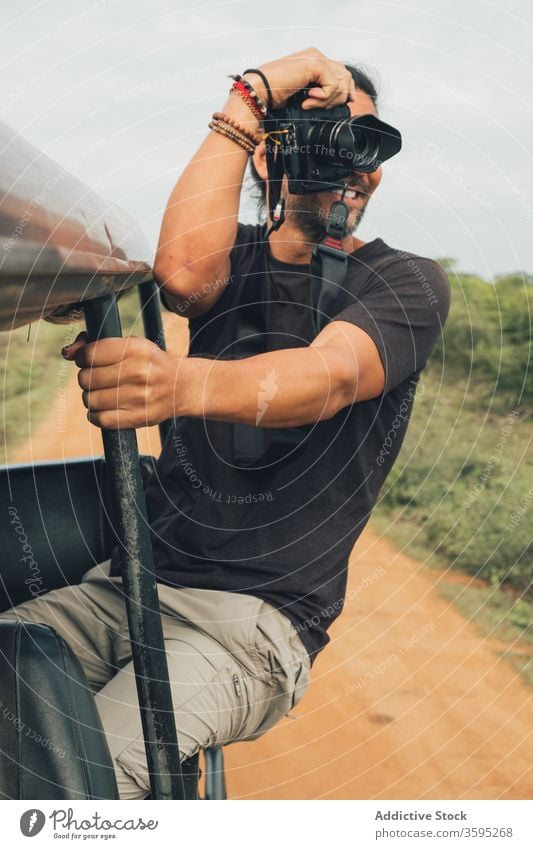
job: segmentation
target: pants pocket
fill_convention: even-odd
[[[291,706],[291,711],[300,702],[308,687],[310,682],[310,662],[304,658],[302,661],[295,677]]]
[[[253,700],[253,681],[237,663],[230,661],[219,672],[213,684],[217,707],[215,736],[216,744],[222,746],[232,742],[237,742],[241,739],[250,721],[254,707]]]
[[[252,706],[247,736],[242,739],[254,740],[273,727],[299,703],[308,687],[310,678],[310,663],[309,656],[290,620],[266,602],[265,607],[260,613],[256,631],[255,648],[261,675],[256,678],[254,689],[255,694]]]

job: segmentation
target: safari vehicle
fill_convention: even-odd
[[[139,456],[135,430],[102,431],[104,457],[89,457],[69,461],[14,465],[1,467],[0,610],[6,610],[32,597],[31,571],[21,554],[21,542],[13,527],[13,516],[24,516],[24,533],[31,542],[33,562],[39,566],[40,586],[46,590],[79,583],[86,570],[110,557],[115,545],[119,549],[133,659],[153,799],[199,799],[199,755],[180,763],[149,529],[144,485],[154,471],[154,457]],[[83,314],[89,339],[122,336],[117,299],[125,290],[138,286],[145,336],[164,348],[164,340],[157,287],[152,278],[147,243],[134,222],[117,208],[108,205],[83,184],[4,125],[0,123],[0,331],[5,332],[41,319],[63,322]],[[7,799],[118,799],[113,763],[92,693],[80,664],[70,646],[49,626],[0,619],[0,797]],[[222,751],[218,747],[203,752],[204,799],[226,799]],[[167,421],[159,426],[162,440],[171,424]],[[45,744],[60,739],[62,748]]]

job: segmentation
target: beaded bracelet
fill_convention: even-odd
[[[215,132],[229,139],[234,142],[238,145],[250,155],[253,153],[253,147],[246,141],[244,139],[240,138],[233,134],[228,130],[221,126],[211,122],[208,127]]]
[[[244,72],[244,73],[241,77],[241,82],[244,84],[256,101],[264,117],[271,111],[272,105],[272,95],[268,82],[262,73],[252,69]],[[267,92],[268,102],[268,107],[264,102],[250,81],[244,78],[246,73],[257,73],[262,79],[266,83],[265,87]]]
[[[260,142],[262,138],[261,133],[256,133],[245,128],[230,116],[224,113],[217,112],[212,114],[212,119],[215,124],[219,124],[245,139],[254,149]]]
[[[246,141],[248,145],[255,149],[258,143],[254,138],[253,140],[247,135],[241,132],[231,124],[219,119],[214,119],[213,123],[217,126],[220,126],[236,137],[240,138],[245,141]]]
[[[237,88],[242,89],[249,94],[255,103],[263,118],[267,116],[268,109],[264,102],[255,89],[250,81],[239,75],[229,75],[229,77],[235,81],[234,88],[237,83]]]
[[[214,120],[209,123],[209,128],[215,132],[221,134],[237,144],[249,154],[254,154],[255,146],[248,138],[240,133],[228,124]]]
[[[269,110],[250,82],[239,75],[228,75],[235,81],[230,92],[238,95],[245,101],[255,116],[261,121],[267,116]],[[269,89],[269,102],[271,102],[271,95]]]
[[[236,121],[230,116],[224,113],[216,112],[212,115],[213,120],[220,121],[231,126],[247,138],[255,146],[260,143],[261,138],[260,134],[248,129]]]
[[[263,114],[254,97],[244,84],[239,81],[236,81],[230,90],[230,95],[236,95],[248,106],[255,118],[259,121],[263,121]]]
[[[264,85],[267,96],[268,101],[268,105],[266,108],[268,113],[272,112],[273,104],[273,100],[271,88],[268,80],[264,73],[259,69],[252,68],[246,69],[243,73],[243,78],[246,74],[250,74],[252,73],[258,75],[261,79]],[[258,97],[257,92],[256,95]]]

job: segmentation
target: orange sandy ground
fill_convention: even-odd
[[[531,690],[499,655],[507,647],[482,635],[436,592],[435,585],[444,576],[399,552],[392,543],[368,530],[361,537],[351,558],[346,609],[330,630],[331,643],[314,664],[310,688],[294,712],[258,741],[227,746],[225,752],[229,798],[266,799],[468,799],[531,798],[533,793],[532,735],[533,711]],[[13,462],[102,454],[100,432],[87,422],[73,367],[65,399],[67,431],[58,432],[59,413],[55,407],[35,430],[32,442],[16,453]],[[186,321],[167,314],[165,318],[169,348],[178,353],[187,350]],[[141,452],[159,454],[158,431],[153,428],[137,432]],[[377,569],[379,574],[364,587],[359,585]],[[455,580],[467,584],[469,579],[456,576]]]

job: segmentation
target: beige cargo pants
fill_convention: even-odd
[[[174,588],[158,584],[173,703],[182,760],[200,749],[238,741],[255,739],[271,728],[300,701],[309,683],[309,656],[290,620],[268,603],[251,595],[209,590]],[[109,560],[87,571],[79,585],[54,590],[0,614],[1,618],[12,618],[48,624],[65,638],[81,662],[95,697],[113,760],[121,799],[142,799],[149,793],[149,785],[121,578],[109,578]]]

